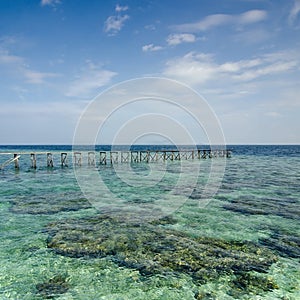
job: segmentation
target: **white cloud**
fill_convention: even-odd
[[[186,33],[183,33],[179,34],[170,34],[167,39],[167,43],[172,46],[177,45],[183,43],[192,43],[196,41],[196,36],[193,34]]]
[[[95,65],[88,60],[86,67],[82,71],[80,75],[71,83],[66,92],[65,95],[69,97],[74,97],[89,98],[93,96],[92,93],[96,92],[99,88],[108,84],[109,84],[112,78],[118,74],[116,73],[102,68]]]
[[[127,15],[122,16],[119,15],[115,16],[109,16],[105,22],[105,27],[104,31],[110,34],[110,35],[114,35],[118,33],[122,28],[124,25],[125,21],[129,19],[129,16]]]
[[[44,6],[48,6],[46,5],[51,6],[55,6],[56,4],[60,4],[61,1],[59,0],[41,0],[41,5]]]
[[[265,11],[261,10],[251,10],[236,16],[232,16],[234,21],[239,24],[250,24],[260,22],[266,19],[267,15],[267,14]]]
[[[33,84],[39,84],[46,83],[45,79],[49,78],[53,78],[61,75],[57,73],[42,72],[30,69],[28,65],[23,57],[14,55],[10,53],[6,50],[0,48],[0,65],[6,66],[7,71],[19,77],[20,76],[25,79],[26,82]]]
[[[163,75],[169,77],[178,79],[189,84],[203,83],[210,79],[212,79],[217,71],[217,65],[213,61],[212,56],[208,54],[191,52],[181,57],[172,59],[167,62],[165,70],[163,71]]]
[[[121,30],[125,23],[130,17],[127,14],[123,15],[121,13],[126,11],[130,8],[127,6],[120,6],[118,3],[115,8],[115,10],[117,13],[117,15],[113,15],[108,17],[105,22],[104,27],[104,31],[110,35],[115,35]]]
[[[291,24],[295,21],[298,16],[300,12],[300,0],[294,0],[294,5],[290,12],[289,17],[288,19],[290,24]]]
[[[299,55],[290,51],[288,52],[277,52],[246,60],[230,61],[222,63],[217,63],[212,55],[208,54],[191,52],[181,57],[169,60],[166,64],[163,74],[165,76],[178,79],[190,84],[203,84],[209,81],[214,82],[245,82],[254,80],[263,76],[271,76],[295,70],[299,70],[300,64],[300,60]]]
[[[22,63],[23,61],[23,60],[20,56],[16,56],[11,54],[7,51],[2,49],[0,49],[0,64],[11,64]]]
[[[156,46],[153,44],[147,44],[149,45],[144,45],[142,48],[143,51],[146,52],[150,52],[162,50],[164,48],[161,46]]]
[[[244,13],[236,15],[222,14],[218,14],[210,15],[199,21],[198,22],[182,24],[173,26],[174,29],[178,31],[193,32],[206,31],[214,27],[229,24],[241,25],[245,25],[259,22],[265,20],[267,16],[266,12],[262,10],[251,10]]]
[[[283,116],[281,114],[275,111],[269,111],[271,112],[266,112],[265,115],[266,116],[274,118],[277,118]]]
[[[34,71],[34,70],[25,69],[23,73],[24,76],[26,80],[26,82],[34,84],[41,84],[46,82],[45,79],[59,77],[60,75],[56,73],[51,73]]]
[[[127,6],[121,6],[117,4],[115,8],[115,11],[118,12],[126,11],[130,8]]]
[[[156,26],[152,24],[148,25],[147,24],[144,28],[148,30],[152,30],[150,31],[156,30]]]

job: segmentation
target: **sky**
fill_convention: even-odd
[[[126,80],[148,77],[159,77],[175,80],[190,87],[203,97],[217,116],[228,144],[300,144],[300,0],[154,0],[103,1],[97,0],[0,0],[0,144],[71,144],[77,123],[86,106],[101,93]],[[188,104],[191,111],[198,109],[199,103],[192,99]]]

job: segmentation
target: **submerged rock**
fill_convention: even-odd
[[[87,199],[83,197],[80,193],[72,193],[68,192],[68,193],[53,194],[49,194],[41,196],[22,196],[14,199],[10,201],[12,205],[10,209],[13,213],[32,214],[52,214],[57,213],[63,211],[74,211],[91,207],[91,206]]]
[[[42,297],[46,299],[50,299],[55,297],[68,291],[70,287],[67,281],[65,276],[58,275],[44,282],[40,283],[36,285],[37,294]]]
[[[224,275],[238,275],[253,271],[263,273],[267,272],[270,265],[276,261],[276,256],[269,250],[249,242],[243,242],[227,241],[206,237],[193,238],[183,233],[147,223],[141,224],[127,222],[126,219],[115,218],[107,215],[101,215],[90,218],[80,219],[73,219],[55,222],[48,225],[49,236],[47,246],[59,254],[74,257],[108,257],[121,266],[137,269],[143,275],[149,275],[181,272],[190,275],[196,283],[201,284]]]

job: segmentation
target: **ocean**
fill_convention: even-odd
[[[13,155],[3,153],[44,152],[37,155],[37,169],[31,168],[30,154],[21,155],[18,169],[14,169],[14,162],[4,166],[0,173],[0,299],[156,299],[286,299],[300,299],[300,145],[228,145],[232,152],[231,158],[221,157],[145,162],[134,162],[99,165],[99,151],[111,151],[111,146],[98,146],[94,149],[80,149],[96,151],[96,165],[88,166],[84,155],[82,166],[73,166],[70,153],[68,159],[68,167],[60,167],[60,152],[72,153],[72,146],[0,146],[0,166]],[[173,146],[141,145],[132,147],[131,151],[152,150],[172,150]],[[46,167],[46,151],[53,154],[53,168]],[[120,147],[116,150],[126,151],[129,147]]]

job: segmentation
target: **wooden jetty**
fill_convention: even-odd
[[[228,149],[217,150],[205,149],[183,150],[150,150],[128,151],[88,151],[60,152],[30,152],[8,153],[0,153],[0,157],[3,155],[12,157],[0,164],[0,170],[13,163],[16,170],[20,168],[20,157],[29,156],[30,160],[30,167],[33,169],[37,169],[37,164],[38,156],[45,156],[46,168],[54,168],[54,156],[60,156],[58,163],[61,167],[69,167],[68,158],[72,159],[72,165],[78,167],[82,166],[86,160],[88,166],[95,166],[122,163],[140,163],[144,162],[146,163],[162,161],[170,161],[202,159],[210,159],[219,157],[224,158],[230,158],[232,151]]]

